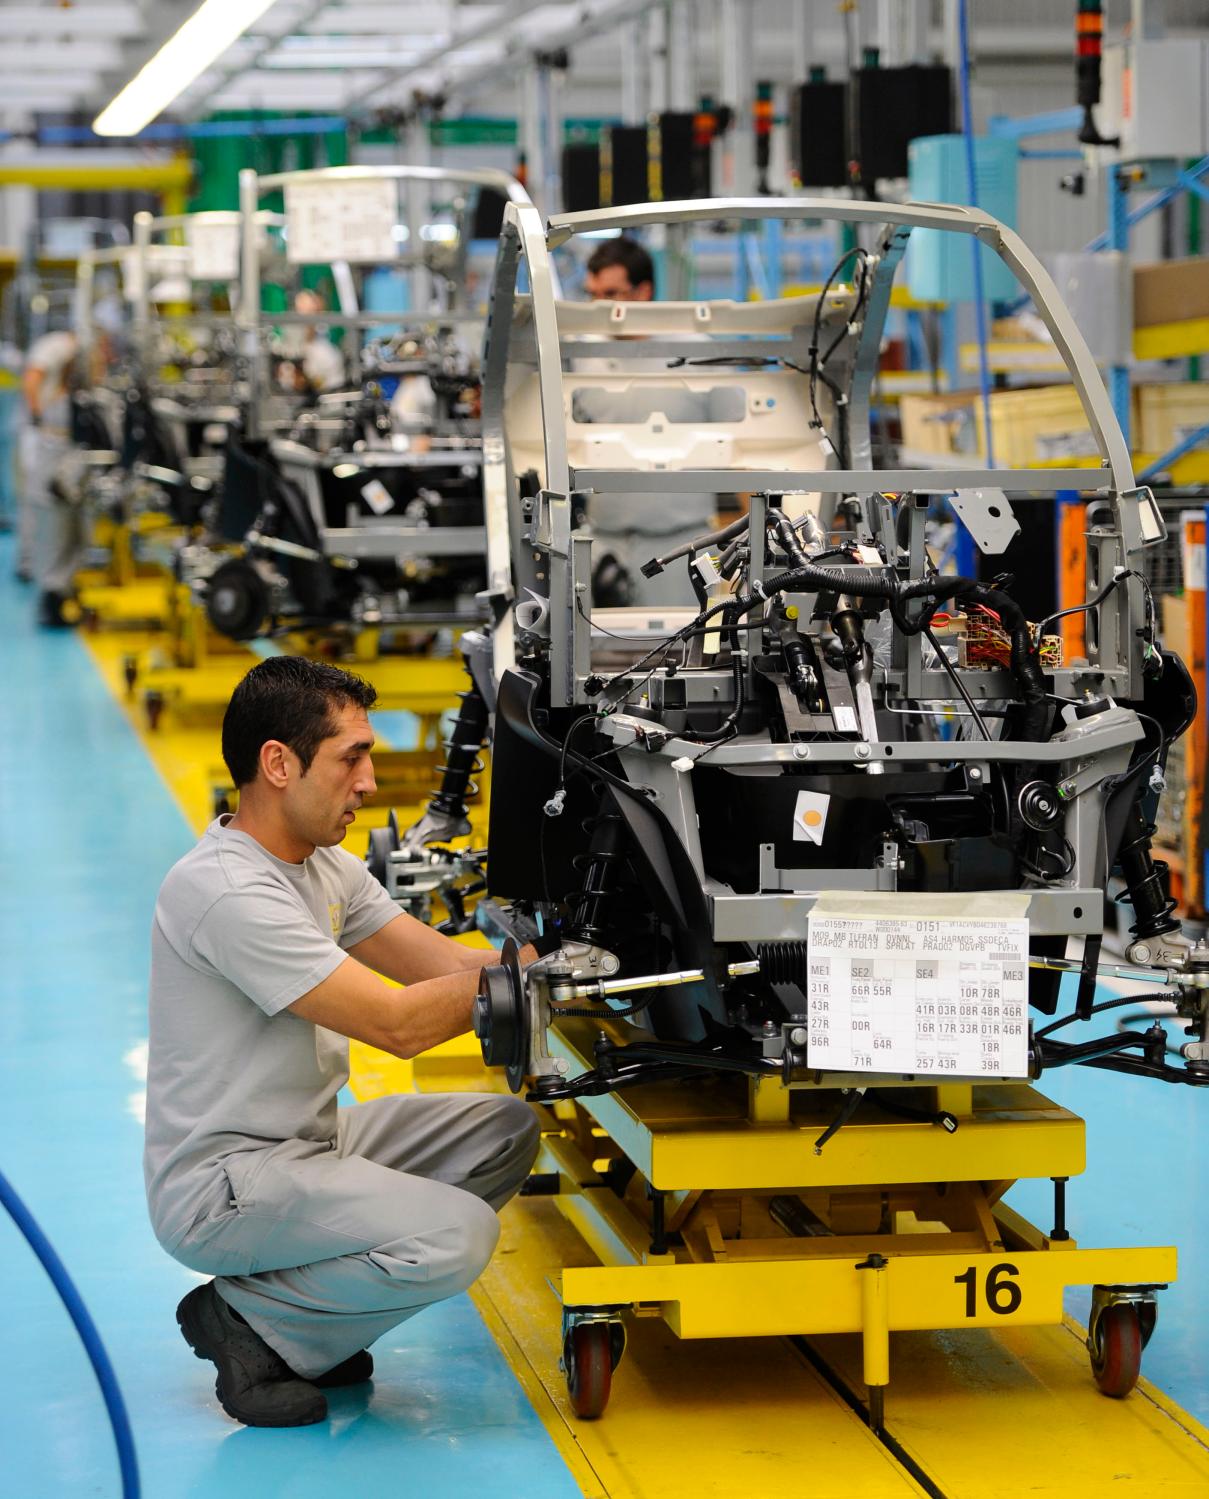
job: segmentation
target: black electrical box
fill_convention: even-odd
[[[601,152],[598,144],[589,142],[571,142],[563,147],[561,167],[563,212],[579,212],[595,210],[601,207],[600,177],[601,173]]]
[[[803,83],[792,90],[790,100],[790,141],[791,163],[800,183],[807,187],[843,187],[849,183],[847,140],[847,87],[844,83],[821,80]]]
[[[946,66],[917,64],[898,68],[863,68],[852,72],[849,97],[849,154],[856,167],[856,180],[868,186],[880,179],[906,178],[908,171],[908,148],[911,141],[919,137],[953,133],[952,71]]]
[[[602,133],[601,154],[601,206],[621,206],[649,201],[648,170],[648,129],[643,126],[611,126]]]
[[[649,141],[652,199],[656,201],[679,201],[702,195],[700,191],[701,177],[694,140],[694,114],[687,112],[669,112],[661,113],[652,123]]]

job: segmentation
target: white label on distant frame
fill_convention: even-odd
[[[239,276],[240,227],[238,222],[208,222],[201,220],[187,222],[185,228],[186,243],[188,248],[188,270],[191,279],[197,281],[233,281]]]
[[[867,910],[853,914],[816,906],[808,919],[808,1065],[830,1071],[908,1074],[933,1077],[1023,1078],[1028,1074],[1028,917],[965,915],[934,897],[921,897],[916,912],[908,895],[891,896],[907,909],[879,915],[869,897],[855,897]]]
[[[292,264],[315,264],[341,260],[356,263],[381,263],[395,260],[399,253],[394,231],[398,218],[398,184],[393,178],[374,178],[286,183],[287,257]]]

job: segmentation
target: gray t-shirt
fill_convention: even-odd
[[[157,1236],[169,1251],[228,1191],[222,1162],[230,1153],[268,1147],[286,1140],[335,1141],[337,1128],[336,1096],[348,1077],[347,1039],[294,1015],[287,1007],[330,975],[345,960],[346,950],[372,935],[399,914],[398,908],[361,862],[339,848],[319,849],[300,865],[279,860],[249,835],[227,828],[224,816],[211,824],[193,850],[172,867],[161,888],[153,921],[145,1169],[150,1214]]]

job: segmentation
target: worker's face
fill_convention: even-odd
[[[374,737],[365,709],[347,704],[337,713],[335,732],[321,741],[308,770],[302,775],[300,762],[289,752],[296,773],[288,777],[283,805],[290,831],[302,842],[325,848],[341,843],[362,802],[377,789],[371,759]]]
[[[585,289],[591,301],[606,300],[630,302],[650,301],[653,296],[653,284],[649,281],[644,281],[635,286],[631,284],[628,272],[623,265],[607,265],[596,272],[588,271],[585,280]]]

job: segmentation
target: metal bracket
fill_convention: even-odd
[[[1010,543],[1020,532],[1020,526],[1009,500],[1003,490],[988,488],[955,492],[950,498],[950,504],[981,551],[987,555],[998,555],[1005,551]]]
[[[761,892],[815,892],[838,889],[869,891],[893,891],[897,889],[897,845],[889,845],[896,855],[894,863],[879,862],[873,869],[781,869],[775,862],[775,845],[762,842],[759,847],[759,877]]]

